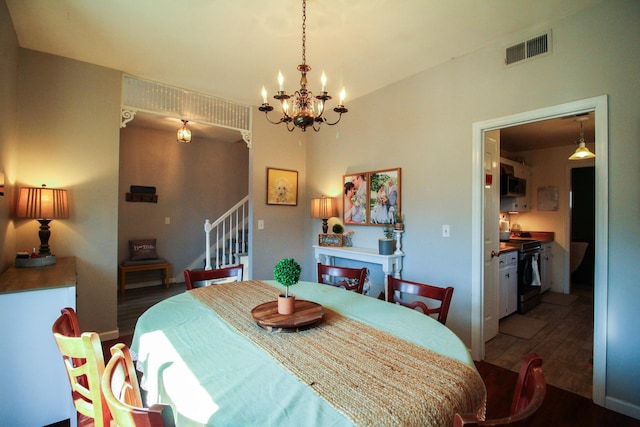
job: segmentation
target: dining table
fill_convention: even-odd
[[[249,280],[216,284],[187,291],[157,303],[142,314],[137,321],[131,345],[131,353],[141,374],[141,386],[147,405],[158,403],[171,405],[178,426],[441,426],[451,426],[456,412],[472,412],[483,418],[486,404],[486,389],[466,346],[449,328],[434,319],[412,309],[324,284],[301,281],[288,289],[296,298],[296,307],[313,306],[317,316],[319,306],[322,314],[301,325],[279,328],[256,321],[257,308],[273,303],[285,288],[273,280]]]

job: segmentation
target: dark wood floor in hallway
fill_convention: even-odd
[[[549,384],[544,404],[536,415],[531,425],[544,427],[553,426],[585,426],[594,427],[607,426],[640,427],[640,421],[614,412],[595,405],[590,399]],[[120,341],[130,346],[136,320],[144,311],[157,302],[169,297],[185,291],[185,283],[173,284],[167,289],[162,286],[158,286],[127,290],[124,295],[119,295],[118,312],[118,323],[121,333],[120,339],[102,342],[105,356],[108,360],[110,347]],[[495,418],[506,416],[510,408],[511,398],[517,377],[517,373],[507,368],[483,361],[475,363],[485,383],[487,390],[487,418]],[[519,366],[521,358],[513,363]]]

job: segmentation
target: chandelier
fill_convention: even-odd
[[[291,132],[297,127],[304,131],[309,127],[318,132],[322,123],[332,126],[339,122],[343,113],[347,113],[348,109],[343,106],[345,94],[345,88],[341,89],[339,105],[332,110],[340,115],[332,124],[323,116],[326,101],[331,99],[326,90],[326,77],[323,71],[321,79],[322,87],[320,95],[316,96],[307,88],[307,74],[312,68],[306,64],[306,0],[302,1],[302,64],[298,65],[297,70],[301,73],[300,88],[292,95],[287,95],[283,87],[284,79],[281,72],[278,73],[279,90],[273,97],[281,102],[282,116],[278,121],[272,121],[269,117],[269,113],[275,108],[268,103],[266,90],[263,85],[262,92],[263,103],[258,109],[265,113],[267,120],[273,124],[285,123],[287,128]]]

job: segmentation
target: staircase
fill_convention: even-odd
[[[212,223],[209,219],[204,221],[205,242],[204,266],[200,262],[200,258],[191,264],[187,269],[197,269],[202,267],[206,270],[222,268],[242,263],[245,264],[245,271],[248,271],[248,256],[249,196],[247,195]]]

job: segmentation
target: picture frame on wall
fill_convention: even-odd
[[[368,225],[383,226],[387,226],[395,224],[396,220],[396,216],[401,210],[401,168],[395,168],[373,171],[368,173],[369,177],[369,181],[368,185],[369,191],[369,220]]]
[[[367,225],[369,220],[368,216],[369,210],[369,203],[368,181],[369,175],[365,172],[344,175],[342,184],[343,192],[343,214],[342,219],[344,224],[359,225]]]
[[[267,168],[266,200],[268,205],[274,205],[297,206],[298,202],[298,171],[294,170],[271,168]]]

